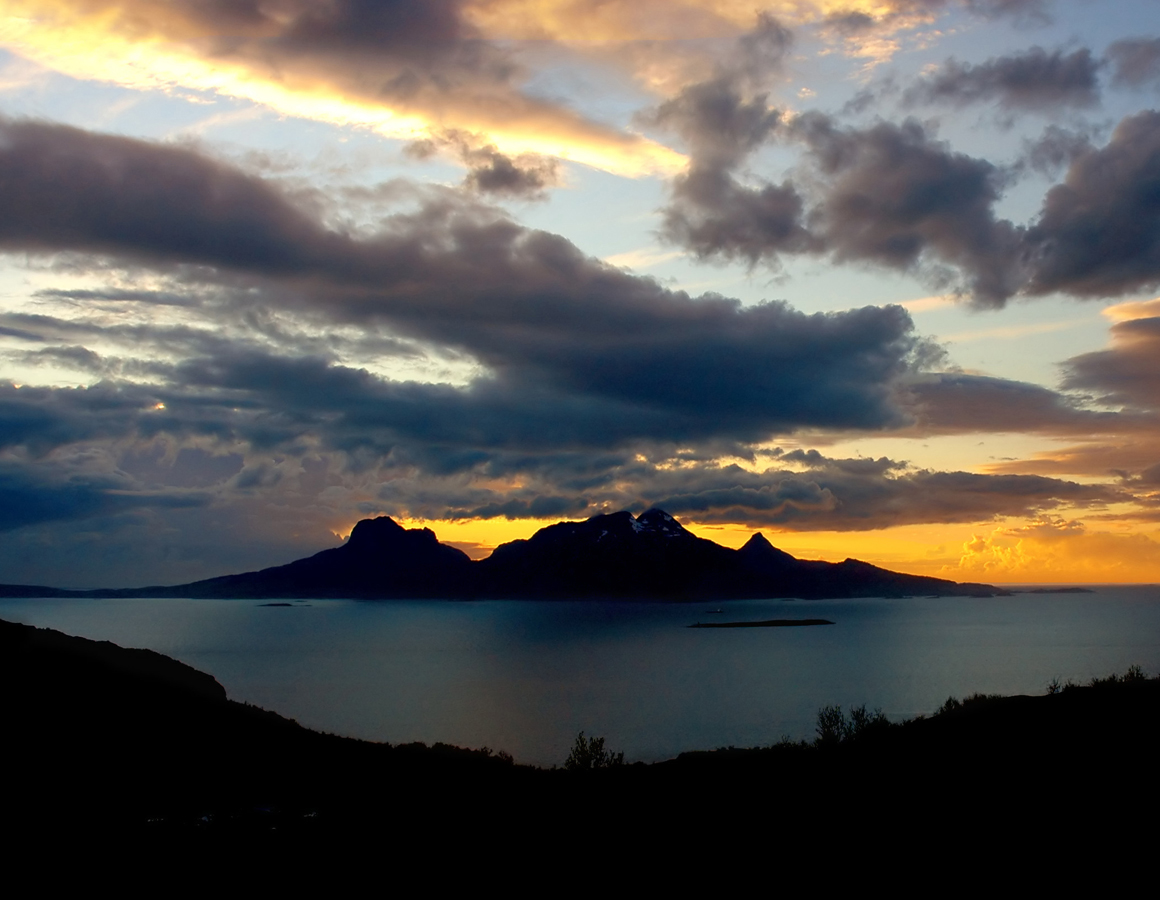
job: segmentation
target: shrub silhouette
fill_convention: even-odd
[[[605,739],[601,737],[586,738],[582,730],[578,735],[567,759],[564,764],[564,769],[572,771],[583,771],[608,768],[624,765],[624,752],[613,753],[605,749]]]
[[[879,707],[869,712],[864,704],[857,707],[851,707],[848,717],[838,705],[825,706],[819,710],[817,718],[815,746],[822,747],[834,746],[857,740],[873,730],[890,726],[889,721]]]

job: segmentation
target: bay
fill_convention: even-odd
[[[738,601],[708,604],[500,601],[315,601],[274,606],[251,600],[73,599],[0,600],[0,618],[163,653],[214,675],[233,699],[268,708],[312,728],[373,740],[440,742],[509,751],[518,761],[546,765],[562,763],[578,731],[602,737],[631,761],[664,759],[685,750],[757,745],[812,736],[816,713],[825,704],[878,706],[894,721],[934,711],[949,695],[1043,693],[1051,679],[1084,681],[1139,665],[1152,675],[1160,671],[1160,586],[1092,586],[1092,593],[1019,594],[1002,598],[936,598],[815,601]],[[836,624],[818,627],[689,629],[693,623],[820,617]]]

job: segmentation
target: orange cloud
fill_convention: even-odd
[[[1042,518],[1022,527],[994,529],[990,534],[976,535],[963,544],[961,558],[956,566],[944,566],[940,575],[957,580],[975,580],[991,582],[1035,582],[1058,583],[1070,581],[1091,583],[1160,581],[1160,543],[1143,533],[1117,533],[1088,530],[1082,523],[1055,518]]]
[[[33,62],[77,78],[106,81],[134,89],[196,89],[254,101],[288,115],[370,128],[392,138],[415,139],[450,130],[476,134],[480,145],[495,144],[504,154],[545,154],[631,177],[676,173],[684,167],[684,156],[647,138],[590,120],[561,104],[533,97],[519,89],[530,54],[513,55],[512,41],[548,41],[587,51],[636,45],[606,58],[632,70],[640,82],[668,94],[703,76],[706,61],[688,47],[688,41],[733,38],[753,28],[759,10],[791,25],[820,24],[822,39],[849,55],[880,63],[899,48],[897,36],[931,22],[951,1],[926,4],[908,0],[771,0],[758,8],[746,0],[469,0],[465,3],[431,2],[405,17],[348,4],[290,0],[269,4],[200,3],[195,0],[0,0],[0,43]]]
[[[684,166],[683,155],[643,137],[594,122],[560,105],[526,95],[518,87],[519,66],[458,21],[432,21],[427,30],[389,47],[370,46],[347,20],[323,23],[332,33],[316,25],[310,3],[288,3],[268,11],[210,16],[203,5],[152,0],[0,0],[0,44],[39,64],[77,78],[106,81],[134,89],[171,90],[177,87],[209,91],[258,102],[288,115],[371,128],[387,136],[410,139],[454,129],[479,135],[481,143],[495,143],[504,153],[549,155],[629,176],[676,172]]]

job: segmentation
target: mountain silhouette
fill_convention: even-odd
[[[0,596],[275,598],[458,599],[589,599],[593,598],[690,600],[794,597],[811,598],[936,595],[941,596],[992,596],[1005,593],[993,586],[897,573],[850,558],[840,563],[795,559],[757,533],[738,551],[694,535],[663,510],[653,508],[635,517],[626,511],[547,526],[530,537],[499,545],[488,558],[475,562],[458,549],[441,543],[430,529],[405,529],[387,516],[359,521],[344,545],[280,566],[181,585],[94,591],[69,591],[38,586],[0,585]]]

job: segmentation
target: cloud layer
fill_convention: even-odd
[[[595,260],[564,236],[522,224],[492,202],[551,201],[518,209],[544,223],[555,206],[583,207],[555,189],[626,184],[570,164],[665,180],[632,191],[669,190],[656,227],[695,260],[783,269],[790,259],[905,275],[995,311],[1014,299],[1124,297],[1160,284],[1160,113],[1122,106],[1152,89],[1154,39],[1119,40],[1106,50],[1040,47],[938,63],[894,87],[881,66],[940,39],[939,26],[1004,18],[1040,28],[1050,4],[996,0],[775,3],[761,14],[722,2],[590,3],[586,1],[288,2],[7,2],[6,47],[78,78],[246,98],[295,116],[369,128],[402,141],[367,143],[366,175],[339,184],[286,174],[270,154],[139,139],[28,119],[0,118],[0,252],[27,283],[26,296],[0,307],[0,353],[15,376],[0,387],[0,580],[56,581],[67,557],[75,584],[184,580],[283,561],[336,540],[359,516],[382,513],[440,519],[573,517],[657,505],[699,522],[793,530],[872,531],[922,524],[964,525],[1018,518],[1155,516],[1159,426],[1155,310],[1120,308],[1109,347],[1066,360],[1058,388],[959,370],[898,305],[809,314],[781,302],[745,303],[710,292],[697,296]],[[925,441],[1006,432],[1072,445],[1053,455],[934,467],[892,447],[861,458],[854,440]],[[987,127],[1010,128],[1013,159],[956,146],[945,117],[967,108]],[[843,62],[869,89],[838,111],[792,79]],[[593,98],[612,71],[630,84],[608,104]],[[424,164],[443,184],[381,179]],[[1024,218],[1011,213],[1013,193],[1036,207]]]

